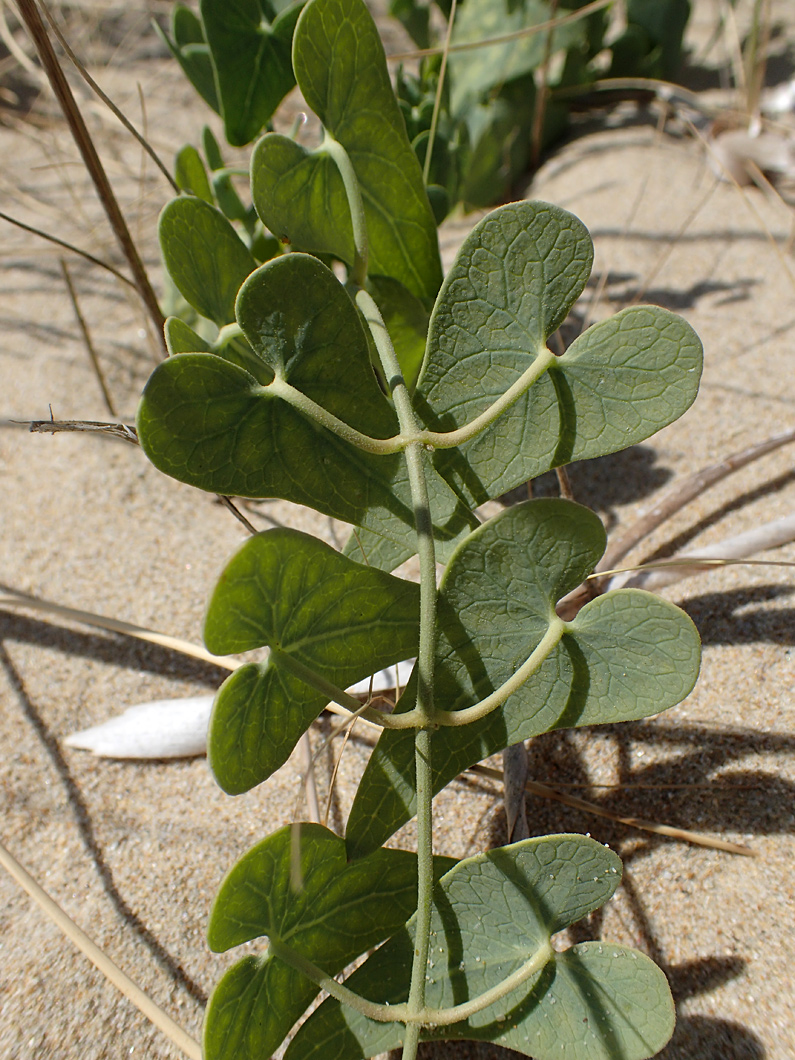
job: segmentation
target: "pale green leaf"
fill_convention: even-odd
[[[518,77],[534,72],[548,54],[583,44],[586,39],[586,26],[584,22],[575,21],[555,30],[551,37],[548,31],[520,37],[509,42],[451,54],[449,63],[452,86],[450,110],[456,117],[464,117],[467,109],[495,88]],[[510,34],[551,20],[559,12],[557,5],[543,0],[467,0],[458,13],[453,30],[452,44],[459,45]]]
[[[494,424],[457,448],[437,452],[435,468],[469,505],[478,505],[554,467],[574,460],[600,456],[645,439],[681,415],[696,397],[702,362],[701,344],[690,326],[681,318],[659,307],[636,306],[586,330]],[[590,273],[593,251],[588,231],[574,215],[547,203],[523,202],[493,210],[467,237],[444,284],[431,318],[426,359],[414,400],[419,413],[430,429],[446,431],[462,427],[486,410],[530,368],[583,289]]]
[[[699,668],[699,638],[691,620],[675,606],[641,590],[620,590],[591,601],[566,628],[561,640],[531,677],[498,708],[484,718],[462,727],[441,727],[433,733],[434,792],[467,767],[513,744],[552,729],[632,720],[658,713],[681,701],[693,687]],[[440,588],[434,695],[437,707],[453,711],[473,705],[499,688],[527,659],[555,619],[554,604],[586,576],[601,556],[606,537],[595,514],[567,500],[534,500],[508,509],[468,537],[452,556]],[[347,839],[350,851],[362,853],[379,845],[415,812],[414,749],[410,733],[393,729],[382,734],[365,771],[349,817]],[[414,704],[412,684],[403,695],[406,707]]]
[[[612,852],[584,836],[559,835],[527,840],[465,860],[445,875],[434,890],[426,1000],[428,1007],[446,1008],[472,1001],[516,971],[547,946],[554,934],[607,902],[620,879],[621,863]],[[645,955],[621,946],[587,942],[553,954],[523,984],[464,1021],[423,1031],[423,1039],[482,1039],[542,1060],[646,1060],[662,1047],[673,1032],[674,1008],[665,975]],[[286,1060],[315,1060],[332,1057],[361,1060],[402,1045],[403,1026],[373,1022],[330,998],[305,1022],[289,1047]],[[393,1005],[407,1001],[414,941],[414,918],[349,977],[345,985],[371,1000]]]

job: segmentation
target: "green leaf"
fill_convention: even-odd
[[[416,904],[417,871],[415,854],[398,850],[380,850],[371,856],[347,865],[343,840],[319,825],[303,824],[296,829],[282,828],[251,849],[225,877],[211,911],[208,932],[209,947],[217,953],[264,935],[289,946],[291,950],[335,975],[357,956],[383,940],[404,924]],[[274,1051],[319,991],[315,984],[274,956],[248,956],[233,966],[219,982],[210,1000],[204,1026],[204,1056],[209,1060],[262,1060]],[[450,863],[437,865],[438,875]]]
[[[620,880],[621,861],[610,851],[584,836],[558,835],[524,841],[462,861],[442,878],[434,890],[426,1005],[442,1009],[471,1001],[499,984],[539,953],[542,959],[553,935],[607,902]],[[503,998],[463,1021],[424,1031],[423,1039],[481,1039],[541,1060],[644,1060],[658,1051],[670,1037],[674,1024],[673,1002],[664,974],[644,955],[625,947],[588,942],[551,955],[538,971]],[[402,1045],[403,1026],[374,1022],[329,998],[304,1024],[287,1050],[286,1060],[318,1060],[322,1057],[366,1058]],[[391,939],[349,977],[345,984],[370,1000],[393,1005],[407,1001],[415,929],[414,916],[400,933]]]
[[[218,783],[229,794],[241,794],[270,776],[287,758],[300,737],[330,699],[317,680],[342,688],[416,653],[419,607],[418,586],[356,563],[312,537],[290,530],[277,528],[249,539],[226,567],[211,599],[203,633],[208,649],[217,654],[246,651],[266,645],[272,649],[267,662],[243,666],[228,678],[217,694],[208,732],[208,757]]]
[[[201,0],[200,7],[205,33],[214,64],[221,114],[224,120],[226,139],[234,146],[242,146],[252,141],[268,122],[281,101],[295,84],[290,55],[293,31],[302,5],[297,2],[271,21],[267,19],[259,0]]]
[[[532,73],[544,60],[547,54],[585,44],[586,28],[583,22],[575,21],[555,30],[550,41],[547,31],[521,37],[506,43],[451,54],[449,61],[451,84],[451,111],[455,117],[464,117],[468,108],[480,100],[494,88],[519,77]],[[543,0],[468,0],[457,15],[451,43],[458,45],[484,40],[523,30],[552,19],[555,13],[554,6]]]
[[[231,225],[219,211],[200,199],[181,196],[167,204],[161,213],[159,223],[159,238],[164,261],[170,275],[181,294],[200,314],[212,320],[220,327],[234,321],[234,305],[239,288],[245,279],[256,267],[256,262]]]
[[[201,22],[193,12],[181,4],[176,4],[172,17],[172,27],[173,41],[154,23],[155,30],[178,61],[187,78],[209,106],[218,114],[219,107],[212,62]]]
[[[167,348],[170,355],[195,352],[210,352],[211,348],[210,344],[203,339],[187,324],[178,317],[169,317],[166,321],[164,330]]]
[[[645,439],[681,415],[696,397],[702,362],[702,345],[686,321],[661,308],[638,305],[588,329],[493,425],[456,449],[438,451],[434,461],[439,472],[468,505],[476,506],[553,467],[575,460],[603,455]],[[433,430],[451,430],[465,425],[495,402],[531,366],[582,291],[590,273],[593,251],[589,233],[577,218],[558,207],[538,202],[522,202],[501,207],[485,217],[466,239],[443,286],[431,317],[426,358],[414,401],[420,415]]]
[[[191,145],[186,145],[181,149],[176,158],[175,175],[176,183],[180,190],[190,192],[210,204],[214,205],[214,198],[203,162],[196,148]]]
[[[699,668],[699,637],[690,619],[675,606],[641,590],[620,590],[592,600],[566,628],[562,638],[531,677],[498,708],[481,720],[460,727],[441,727],[433,733],[434,793],[471,765],[515,743],[553,729],[631,720],[656,714],[681,701],[693,687]],[[438,708],[453,711],[475,704],[499,688],[526,660],[555,620],[554,604],[592,570],[604,550],[605,533],[595,514],[567,500],[534,500],[508,509],[471,534],[452,556],[440,588],[434,696]],[[363,776],[348,820],[348,849],[358,855],[376,847],[415,813],[413,739],[409,731],[393,730],[383,732]],[[411,682],[399,710],[414,705]]]
[[[143,451],[159,469],[177,479],[206,490],[227,495],[285,498],[354,524],[365,523],[372,532],[401,544],[413,540],[414,515],[405,463],[399,453],[380,456],[361,451],[268,390],[275,372],[294,388],[354,428],[379,438],[398,432],[393,407],[380,390],[370,365],[368,346],[357,309],[331,271],[310,255],[288,254],[268,262],[251,275],[240,291],[237,306],[239,319],[250,348],[238,340],[213,354],[184,354],[158,365],[144,391],[136,420]],[[461,535],[474,520],[447,485],[431,470],[428,479],[438,537],[446,542]],[[189,200],[200,208],[211,209],[197,200]]]
[[[293,56],[296,78],[307,102],[329,132],[347,150],[361,188],[369,243],[369,273],[392,277],[423,301],[434,298],[442,278],[435,223],[423,186],[421,170],[407,138],[404,123],[393,92],[378,31],[362,0],[312,0],[305,8],[296,27]],[[355,260],[349,209],[338,169],[321,147],[311,152],[285,137],[274,134],[262,138],[252,155],[252,195],[259,215],[273,234],[302,250],[334,255],[351,266]]]

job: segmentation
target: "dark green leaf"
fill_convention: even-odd
[[[167,204],[160,215],[159,236],[164,261],[173,281],[184,298],[202,315],[212,320],[220,327],[234,321],[234,305],[239,288],[245,279],[256,267],[256,262],[226,218],[216,209],[200,199],[181,196]]]
[[[218,952],[265,935],[286,945],[334,976],[356,956],[383,940],[404,924],[416,904],[416,855],[403,850],[380,850],[370,857],[347,865],[343,841],[320,825],[304,824],[297,829],[283,828],[250,850],[225,877],[211,911],[208,933],[210,948]],[[209,1003],[204,1028],[204,1056],[209,1060],[260,1060],[271,1055],[318,992],[316,985],[279,959],[269,956],[246,956],[226,973],[215,989]],[[301,887],[292,885],[298,868]]]
[[[168,351],[170,355],[195,352],[210,352],[211,346],[188,325],[177,317],[170,317],[166,320],[165,329],[165,337]]]
[[[397,421],[391,404],[379,389],[370,365],[367,343],[360,318],[348,295],[330,271],[313,257],[290,253],[261,266],[244,284],[237,303],[240,322],[254,352],[234,344],[219,351],[230,364],[211,354],[186,354],[160,364],[146,386],[138,413],[139,436],[146,455],[163,472],[200,488],[228,495],[285,498],[355,524],[364,523],[372,532],[404,545],[413,539],[414,517],[405,463],[399,453],[380,457],[359,450],[272,394],[268,388],[275,367],[286,382],[356,429],[380,438],[397,432]],[[451,542],[474,520],[443,481],[431,471],[429,482],[438,537]],[[224,225],[228,224],[199,200],[186,200],[213,213]]]
[[[552,935],[607,902],[620,879],[621,862],[614,854],[586,836],[560,835],[522,841],[463,861],[444,876],[434,890],[426,1003],[438,1009],[468,1002],[495,987],[548,945]],[[483,1039],[541,1060],[646,1060],[662,1047],[673,1032],[673,1005],[665,975],[644,954],[619,946],[587,942],[556,953],[522,985],[467,1020],[423,1032],[423,1039]],[[288,1050],[285,1060],[315,1060],[332,1057],[360,1060],[400,1046],[403,1034],[402,1025],[375,1023],[329,998],[302,1026]],[[399,934],[388,941],[346,981],[346,985],[371,1000],[393,1005],[407,1001],[414,937],[414,917]]]
[[[226,138],[234,146],[242,146],[252,141],[268,122],[281,101],[295,83],[290,56],[292,36],[302,4],[298,2],[287,9],[272,22],[266,20],[259,0],[201,0],[200,7],[205,33],[215,68],[221,114],[224,120]]]
[[[195,14],[182,4],[177,4],[174,9],[172,20],[173,41],[154,23],[155,29],[179,63],[188,79],[209,106],[218,114],[219,108],[212,62],[201,23]]]
[[[699,667],[699,638],[690,618],[673,605],[640,590],[621,590],[593,600],[566,627],[562,639],[527,682],[490,715],[463,727],[440,727],[433,735],[434,792],[468,767],[512,744],[553,729],[631,720],[658,713],[679,702],[693,687]],[[595,514],[571,502],[556,499],[532,501],[510,508],[475,531],[454,554],[441,584],[436,658],[435,703],[440,709],[457,710],[474,704],[499,688],[525,661],[554,621],[554,604],[590,572],[604,549],[605,533]],[[382,734],[363,777],[349,817],[347,836],[349,851],[362,854],[378,846],[415,812],[413,740],[409,731],[391,730]],[[411,683],[404,696],[407,706],[413,705]]]
[[[245,665],[230,676],[217,694],[208,734],[208,753],[211,767],[222,789],[236,795],[263,781],[286,760],[301,735],[328,702],[328,695],[311,682],[312,675],[342,688],[416,653],[419,606],[418,586],[356,563],[314,538],[286,529],[269,531],[248,540],[224,570],[210,603],[204,629],[205,644],[216,654],[246,651],[266,645],[273,649],[266,663]]]
[[[351,159],[362,193],[368,234],[370,274],[395,278],[423,301],[434,298],[442,277],[435,222],[425,194],[419,165],[408,141],[403,120],[392,89],[378,32],[363,0],[314,0],[305,7],[295,31],[294,69],[304,96],[327,130],[342,144]],[[337,168],[321,147],[310,152],[285,137],[269,134],[256,146],[252,159],[252,193],[257,210],[268,229],[300,249],[331,254],[352,265],[354,257],[348,204]]]

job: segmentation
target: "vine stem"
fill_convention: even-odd
[[[418,1020],[425,1007],[425,987],[431,927],[433,875],[432,752],[430,728],[433,724],[434,643],[436,620],[436,565],[430,505],[423,461],[424,449],[421,443],[413,442],[406,446],[405,452],[415,520],[420,568],[420,619],[417,669],[418,681],[417,704],[417,730],[415,736],[415,779],[417,798],[418,894],[414,954],[407,1010],[407,1019],[402,1060],[415,1060],[420,1026]],[[408,436],[417,435],[418,425],[409,394],[389,335],[376,303],[365,290],[359,289],[355,300],[369,326],[395,406],[401,432]]]

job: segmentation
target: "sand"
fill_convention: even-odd
[[[614,728],[549,735],[531,745],[531,776],[614,810],[750,845],[758,857],[747,858],[651,835],[531,797],[527,802],[533,832],[586,830],[624,858],[625,882],[604,911],[578,927],[576,935],[632,944],[651,954],[669,974],[679,1022],[664,1060],[789,1060],[795,1053],[792,969],[795,959],[793,664],[793,574],[788,568],[735,566],[685,581],[665,591],[697,622],[705,646],[701,680],[686,702],[656,719]],[[140,701],[212,691],[224,675],[213,666],[39,613],[0,608],[2,841],[77,922],[192,1035],[199,1036],[205,998],[232,957],[211,955],[203,938],[208,909],[222,874],[251,843],[291,819],[298,800],[298,773],[291,763],[266,785],[233,800],[219,792],[203,759],[167,763],[109,762],[63,747],[62,738]],[[630,525],[663,491],[703,466],[792,426],[795,301],[791,206],[758,192],[715,183],[699,142],[675,126],[658,133],[656,112],[628,106],[590,119],[543,166],[527,193],[571,209],[591,228],[597,260],[584,305],[603,280],[599,317],[639,298],[682,312],[703,338],[707,358],[700,398],[684,418],[639,447],[571,470],[575,496],[596,508],[613,536]],[[32,435],[5,422],[0,432],[0,585],[198,641],[206,598],[223,564],[246,532],[213,498],[168,480],[128,444],[84,435]],[[24,1060],[180,1055],[72,947],[6,875],[0,872],[0,1056]],[[10,228],[4,228],[0,420],[89,418],[109,419],[67,295],[56,251]],[[11,115],[0,133],[4,210],[118,263],[119,258],[72,147],[45,99],[28,119]],[[707,544],[793,511],[792,447],[780,450],[702,494],[633,553],[634,560]],[[111,6],[117,36],[112,67],[95,70],[107,90],[138,120],[140,81],[151,138],[168,160],[189,133],[195,137],[206,114],[141,23]],[[157,358],[156,347],[134,298],[111,276],[72,257],[68,263],[121,420],[131,422],[140,389]],[[167,186],[94,103],[86,111],[157,283],[161,282],[152,228]],[[460,857],[504,840],[504,819],[498,786],[472,778],[454,785],[437,801],[438,850]],[[250,514],[257,526],[294,525],[339,545],[345,529],[312,512],[268,501]],[[346,750],[329,824],[340,828],[369,745],[362,738]],[[507,1058],[505,1051],[468,1045],[430,1049],[435,1058]],[[448,261],[472,221],[448,223],[441,236]],[[795,560],[791,544],[768,558]],[[321,790],[327,785],[329,761],[317,769]],[[81,42],[106,53],[85,31]]]

